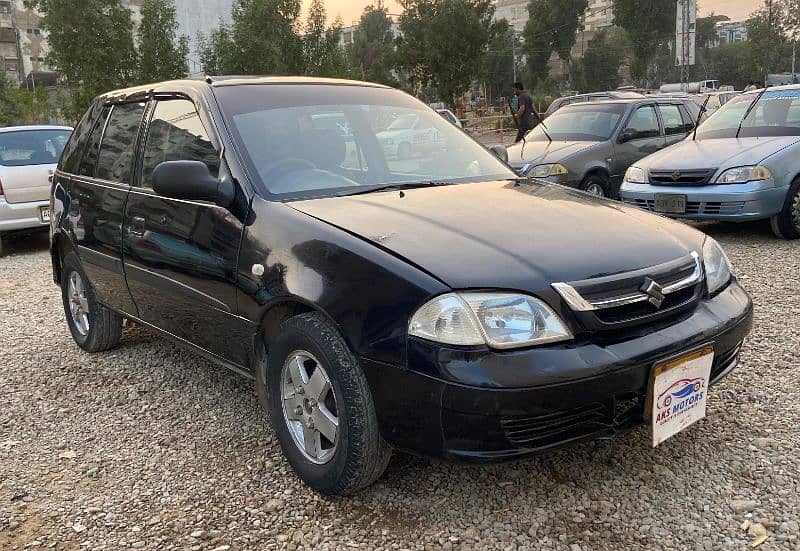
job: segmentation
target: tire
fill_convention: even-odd
[[[122,329],[122,317],[118,314],[101,305],[97,300],[92,287],[75,253],[68,253],[63,260],[61,287],[63,304],[68,325],[73,338],[80,348],[88,352],[99,352],[108,350],[116,346],[120,340]]]
[[[256,384],[262,406],[268,411],[272,425],[287,460],[304,483],[323,495],[347,495],[370,485],[382,475],[390,459],[391,450],[380,435],[372,396],[363,372],[341,336],[321,314],[306,313],[286,320],[268,346],[268,357],[256,372]],[[338,426],[332,441],[323,434],[330,435],[331,420],[335,418]],[[297,385],[294,378],[308,379],[308,383]],[[328,388],[319,394],[318,388]]]
[[[601,175],[597,174],[590,174],[584,178],[580,185],[580,189],[595,196],[610,198],[611,196],[609,181]]]
[[[400,160],[406,160],[410,159],[412,154],[411,150],[411,146],[408,142],[403,142],[398,145],[397,155]]]
[[[779,238],[794,240],[800,238],[800,177],[793,182],[789,191],[783,208],[781,212],[770,219],[770,223],[773,233]]]

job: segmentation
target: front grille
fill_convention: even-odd
[[[734,366],[738,363],[740,351],[741,353],[742,344],[739,344],[731,350],[716,357],[713,364],[710,376],[710,380],[714,382],[726,371]]]
[[[685,215],[734,215],[739,213],[745,206],[745,202],[741,201],[725,202],[705,202],[689,201],[688,200]],[[655,212],[655,204],[654,200],[637,199],[624,199],[625,203],[650,212]]]
[[[542,448],[558,443],[583,437],[612,427],[612,412],[607,403],[597,402],[585,406],[536,416],[523,416],[505,417],[501,419],[501,425],[505,435],[511,443],[524,448]]]
[[[552,286],[565,300],[583,326],[593,332],[616,331],[654,323],[669,317],[674,317],[692,309],[700,299],[703,289],[703,272],[698,253],[693,253],[686,257],[655,266],[621,274],[568,283],[557,283]]]
[[[649,173],[651,185],[679,185],[684,186],[703,185],[707,184],[716,172],[716,169],[688,169],[684,170],[651,170]]]

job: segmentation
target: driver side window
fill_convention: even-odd
[[[192,102],[186,99],[160,100],[156,106],[153,116],[148,128],[143,161],[143,167],[140,183],[141,187],[152,188],[152,175],[157,165],[163,162],[183,160],[200,161],[206,164],[214,176],[218,177],[220,162],[219,156],[208,135]]]
[[[654,106],[644,106],[638,108],[631,117],[626,128],[626,132],[630,132],[632,140],[660,137],[660,129],[658,120]]]

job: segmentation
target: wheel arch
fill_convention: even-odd
[[[53,272],[53,279],[54,283],[60,286],[62,277],[63,261],[67,254],[72,252],[77,253],[74,245],[68,237],[61,232],[54,234],[51,241],[50,250]]]

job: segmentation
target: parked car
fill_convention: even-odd
[[[125,317],[253,380],[289,464],[308,485],[325,494],[348,494],[373,482],[385,469],[392,449],[472,461],[516,458],[581,440],[612,436],[656,419],[652,403],[677,375],[715,383],[733,369],[752,322],[752,303],[733,275],[725,254],[714,240],[685,225],[558,186],[519,177],[483,147],[411,96],[383,86],[343,81],[273,77],[170,82],[108,93],[94,101],[65,149],[53,182],[52,275],[61,288],[67,323],[77,345],[90,353],[110,349],[118,342]],[[411,116],[440,133],[445,149],[437,158],[401,162],[386,154],[376,130],[388,116]],[[362,166],[345,165],[345,136],[326,130],[321,140],[311,122],[317,114],[343,115],[361,152]],[[673,433],[659,412],[660,439]],[[83,220],[83,233],[74,231],[75,219]]]
[[[698,97],[698,101],[702,104],[708,99],[706,106],[706,111],[709,116],[718,110],[723,105],[733,98],[741,94],[741,92],[735,91],[722,91],[718,92],[714,92],[703,94]]]
[[[450,123],[459,128],[463,128],[463,125],[461,121],[453,112],[448,109],[437,109],[437,112],[444,118],[450,122]]]
[[[387,155],[403,160],[409,159],[414,155],[420,153],[428,153],[435,149],[439,149],[442,144],[442,139],[438,128],[430,123],[430,121],[419,117],[417,113],[404,113],[394,119],[385,130],[379,132],[377,136]]]
[[[644,97],[643,95],[632,91],[609,91],[605,92],[600,92],[584,94],[571,95],[555,99],[550,105],[542,117],[547,118],[562,107],[576,103],[581,103],[614,99],[635,99]]]
[[[679,99],[642,99],[610,100],[571,105],[563,108],[546,120],[546,128],[539,126],[527,134],[524,142],[518,143],[508,149],[508,163],[521,174],[580,189],[597,196],[616,197],[625,171],[630,165],[646,156],[683,139],[693,130],[697,115],[692,116],[686,101]]]
[[[50,184],[49,179],[55,169],[59,157],[70,135],[72,128],[64,126],[19,126],[0,128],[0,255],[3,255],[3,239],[6,234],[40,230],[47,230],[50,220],[49,198]]]
[[[775,235],[792,239],[800,238],[800,84],[744,93],[731,99],[699,128],[695,139],[689,139],[671,148],[638,161],[628,170],[621,191],[622,199],[627,203],[672,217],[705,220],[747,221],[769,219]]]

